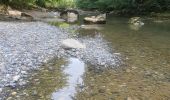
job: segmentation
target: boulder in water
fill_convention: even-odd
[[[73,39],[66,39],[62,41],[62,47],[66,49],[85,49],[86,47],[86,46],[77,40]]]
[[[84,20],[85,23],[88,24],[105,24],[106,22],[106,14],[101,14],[97,16],[95,16],[85,17]]]
[[[78,19],[79,15],[78,11],[71,9],[67,10],[66,10],[60,13],[60,16],[68,22],[76,22]]]
[[[134,25],[137,26],[143,26],[144,24],[141,19],[140,17],[132,17],[131,19],[130,17],[129,23]]]
[[[132,17],[131,19],[130,17],[129,23],[130,29],[137,31],[141,28],[144,24],[141,19],[140,17]]]

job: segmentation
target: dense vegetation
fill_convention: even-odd
[[[48,8],[68,8],[72,7],[71,8],[75,7],[76,2],[75,4],[74,0],[0,0],[0,3],[3,4],[9,5],[15,8],[23,8],[28,7],[26,8],[34,7],[38,6]]]
[[[112,10],[120,11],[124,13],[128,13],[147,12],[157,12],[170,10],[170,0],[0,0],[0,3],[6,4],[10,5],[14,7],[18,7],[22,8],[27,7],[32,7],[39,6],[49,8],[70,8],[77,7],[82,9],[86,9],[89,10],[94,9],[102,11],[114,11]]]
[[[78,7],[86,9],[98,9],[104,11],[121,10],[123,12],[151,12],[153,11],[158,12],[163,11],[170,10],[170,0],[78,0],[77,3]]]

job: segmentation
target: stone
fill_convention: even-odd
[[[25,17],[25,18],[30,20],[34,20],[34,17],[31,15],[27,13],[23,12],[21,13],[21,17]]]
[[[68,10],[63,11],[60,13],[60,17],[64,19],[68,22],[71,22],[72,23],[77,21],[79,16],[79,15],[78,11],[72,9],[68,9]]]
[[[126,97],[128,98],[125,100],[134,100],[130,97]]]
[[[62,41],[62,47],[66,49],[85,49],[86,47],[86,46],[77,40],[73,39],[66,39]]]
[[[14,96],[18,93],[16,92],[12,92],[11,95]]]
[[[144,24],[141,19],[140,17],[132,17],[131,19],[130,17],[129,23],[134,25],[137,26],[143,26]]]
[[[34,17],[31,15],[25,12],[17,11],[19,10],[14,10],[10,8],[7,10],[7,14],[9,17],[10,18],[21,20],[25,20],[30,21],[34,20]]]
[[[106,22],[106,14],[99,14],[101,15],[87,17],[84,18],[84,22],[87,24],[105,24]]]
[[[13,77],[13,81],[15,82],[19,80],[20,76],[18,75],[17,75]]]
[[[17,17],[21,17],[21,13],[23,13],[17,10],[9,10],[7,11],[9,16]]]
[[[130,30],[131,29],[137,31],[141,28],[144,24],[141,19],[140,17],[132,17],[133,18],[130,18],[128,23],[129,23]]]

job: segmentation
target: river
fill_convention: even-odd
[[[78,59],[74,58],[64,59],[54,59],[53,61],[46,64],[44,66],[41,70],[36,72],[37,74],[33,76],[30,80],[30,84],[22,88],[15,90],[19,95],[15,96],[11,95],[12,99],[22,100],[25,98],[24,100],[46,100],[50,99],[59,100],[108,100],[169,100],[170,98],[170,34],[170,20],[156,21],[152,19],[145,18],[144,22],[145,24],[144,26],[140,27],[133,26],[128,24],[128,18],[120,17],[116,17],[110,16],[107,20],[107,24],[103,25],[98,25],[93,28],[90,25],[90,29],[83,29],[77,30],[80,34],[77,36],[81,37],[86,36],[93,37],[98,34],[102,35],[104,39],[108,42],[110,47],[121,54],[122,59],[124,63],[118,68],[114,69],[96,70],[95,67]]]

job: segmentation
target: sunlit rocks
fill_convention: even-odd
[[[16,10],[8,10],[8,15],[14,17],[21,17],[21,13],[23,12]]]
[[[84,22],[87,24],[105,24],[106,22],[106,14],[99,14],[101,15],[87,17],[84,18]]]
[[[62,47],[66,49],[73,49],[71,48],[78,49],[85,49],[86,47],[86,46],[77,40],[73,39],[66,39],[62,41]]]

